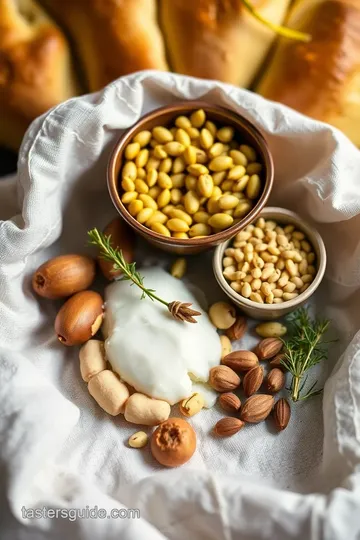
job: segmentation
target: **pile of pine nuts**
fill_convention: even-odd
[[[295,298],[309,287],[316,274],[316,256],[310,243],[303,232],[296,229],[294,225],[279,225],[275,221],[259,218],[256,223],[248,226],[235,236],[232,247],[227,248],[222,262],[223,266],[223,275],[229,281],[231,288],[242,296],[258,303],[276,304],[285,302]]]
[[[168,237],[181,238],[196,238],[210,235],[228,228],[236,223],[249,213],[261,194],[262,186],[260,175],[262,167],[253,148],[236,140],[236,134],[234,128],[230,126],[219,127],[206,118],[206,114],[201,108],[188,116],[177,116],[173,127],[156,126],[150,131],[144,130],[135,135],[124,151],[125,162],[121,172],[122,201],[131,215],[139,222],[155,232]]]

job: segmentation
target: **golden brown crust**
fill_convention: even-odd
[[[156,0],[42,0],[51,13],[66,27],[72,38],[85,73],[91,91],[98,90],[118,77],[144,69],[152,69],[167,70],[162,36],[156,20]]]
[[[35,117],[42,114],[50,108],[76,94],[78,89],[73,80],[73,76],[68,45],[62,33],[32,0],[0,0],[0,143],[15,149],[19,146],[23,135],[28,126]]]
[[[288,23],[291,27],[311,33],[312,41],[308,43],[300,43],[281,39],[268,66],[266,72],[257,89],[265,97],[278,101],[312,117],[338,125],[342,123],[351,108],[353,121],[359,122],[360,108],[360,2],[356,0],[298,0],[290,14]],[[357,91],[357,111],[353,108],[355,104],[350,102]],[[348,125],[346,131],[353,129]],[[347,133],[353,138],[353,133]]]
[[[172,69],[177,72],[189,75],[219,80],[243,86],[248,86],[259,68],[274,38],[275,34],[253,18],[245,9],[241,0],[160,0],[160,21],[165,37]],[[273,22],[280,23],[283,19],[291,0],[258,0],[253,3],[259,12]]]

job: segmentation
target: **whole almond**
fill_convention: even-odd
[[[241,350],[237,350],[232,352],[224,357],[222,360],[222,364],[226,365],[235,371],[247,371],[258,365],[258,358],[254,352],[250,351]]]
[[[272,409],[274,403],[274,399],[272,395],[259,394],[255,394],[247,399],[241,408],[240,417],[244,422],[257,423],[265,420],[270,413]]]
[[[234,413],[238,411],[239,410],[241,406],[241,402],[238,396],[237,397],[234,393],[228,392],[220,395],[219,400],[219,404],[223,410],[230,413]]]
[[[286,399],[282,398],[276,402],[273,410],[273,414],[275,425],[278,431],[282,431],[286,428],[288,424],[290,419],[291,413],[290,405]]]
[[[209,383],[211,387],[220,392],[227,392],[235,389],[239,386],[241,381],[239,376],[230,368],[226,366],[216,366],[210,369]]]
[[[285,353],[279,353],[269,362],[270,366],[274,368],[276,367],[283,370],[286,369],[284,365],[282,364],[282,360],[285,359]]]
[[[283,346],[283,342],[277,338],[265,338],[257,345],[256,352],[259,360],[267,360],[272,358],[278,354],[281,350]]]
[[[273,368],[268,374],[266,380],[267,390],[272,393],[276,393],[282,389],[285,383],[285,376],[281,369],[277,368]]]
[[[229,417],[225,417],[217,422],[213,430],[216,435],[220,437],[226,437],[231,436],[235,434],[246,425],[243,421],[237,418]]]
[[[248,397],[256,393],[259,389],[263,381],[264,375],[263,366],[258,365],[246,373],[243,380],[243,386],[245,395]]]
[[[247,322],[245,317],[243,316],[238,316],[235,322],[230,328],[226,330],[226,334],[231,341],[235,341],[239,339],[245,334],[247,327]]]

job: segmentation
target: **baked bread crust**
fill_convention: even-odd
[[[355,144],[360,145],[360,0],[297,0],[289,15],[287,23],[290,27],[310,33],[312,37],[311,43],[302,43],[281,39],[278,44],[262,78],[256,90],[266,98],[280,102],[314,118],[330,123],[344,131]]]
[[[174,71],[184,74],[200,77],[219,80],[241,86],[249,86],[265,58],[270,47],[277,35],[255,19],[244,7],[241,0],[160,0],[160,22],[165,37],[171,67]],[[252,0],[254,5],[259,13],[274,23],[282,23],[291,0]]]

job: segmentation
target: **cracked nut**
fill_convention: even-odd
[[[193,395],[186,399],[181,402],[179,409],[182,414],[187,417],[191,417],[198,413],[204,406],[204,400],[203,396],[199,393],[194,393]]]
[[[209,312],[209,316],[211,321],[217,329],[226,330],[230,328],[236,321],[236,312],[235,307],[225,302],[217,302],[210,307]]]
[[[235,322],[231,327],[226,330],[226,334],[231,341],[235,341],[240,339],[245,333],[247,328],[247,321],[245,317],[243,316],[238,316]]]
[[[272,409],[274,402],[273,396],[264,394],[255,394],[247,399],[241,408],[240,414],[240,418],[245,422],[252,423],[258,423],[266,419],[270,413]]]
[[[231,436],[235,434],[242,429],[246,425],[243,421],[237,418],[230,417],[226,417],[218,421],[215,426],[213,430],[214,434],[220,437],[226,437]]]
[[[258,358],[254,352],[250,351],[237,350],[232,352],[226,356],[222,360],[222,364],[227,366],[237,372],[240,371],[247,371],[258,365]]]
[[[290,419],[291,413],[290,405],[286,399],[283,398],[278,400],[275,404],[273,411],[273,416],[276,427],[278,431],[282,431],[286,428],[288,424]]]
[[[241,402],[238,396],[237,397],[234,393],[228,392],[226,393],[221,394],[218,400],[219,404],[223,410],[229,413],[233,413],[238,412],[241,406]]]
[[[256,350],[259,360],[267,360],[271,359],[279,353],[283,347],[283,343],[280,339],[276,338],[265,338],[258,344]]]
[[[148,436],[145,432],[141,431],[135,433],[129,438],[128,443],[131,448],[142,448],[147,445],[148,440]]]
[[[244,393],[248,397],[256,393],[259,389],[263,381],[264,375],[263,366],[258,365],[247,372],[244,377],[243,382]]]
[[[209,378],[209,383],[211,387],[220,392],[227,392],[236,389],[240,384],[241,380],[239,376],[230,368],[222,365],[211,368]]]
[[[284,387],[285,383],[285,376],[282,370],[278,368],[274,368],[268,373],[266,381],[267,390],[272,393],[275,393],[279,391]]]
[[[285,326],[278,322],[267,322],[257,325],[256,329],[256,333],[261,337],[265,338],[274,337],[281,337],[286,334],[287,330]]]
[[[195,451],[196,447],[196,433],[190,424],[184,419],[173,417],[160,424],[152,435],[151,442],[151,450],[154,457],[159,463],[167,467],[176,467],[185,463],[191,458]]]

